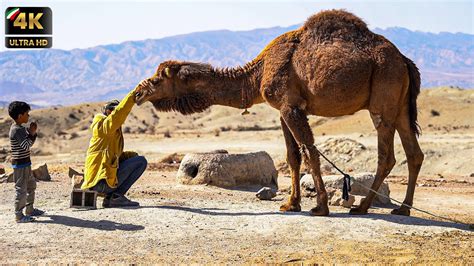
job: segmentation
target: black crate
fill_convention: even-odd
[[[74,189],[71,193],[70,207],[73,208],[81,208],[92,209],[96,209],[97,194],[99,193],[90,190],[86,190]]]

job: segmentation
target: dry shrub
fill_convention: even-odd
[[[182,160],[184,156],[184,154],[172,153],[174,154],[170,154],[162,158],[159,162],[160,163],[180,163]]]
[[[431,116],[434,116],[432,117],[436,116],[440,116],[440,112],[437,111],[433,109],[431,111]]]
[[[184,156],[184,154],[173,153],[168,155],[164,157],[156,163],[154,162],[149,163],[147,169],[153,171],[174,171],[178,170],[180,164]]]

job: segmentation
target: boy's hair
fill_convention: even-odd
[[[31,109],[30,105],[25,102],[18,101],[14,101],[9,104],[8,111],[9,114],[12,119],[17,120],[20,114],[22,114],[31,110]]]

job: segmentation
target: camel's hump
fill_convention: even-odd
[[[319,39],[331,39],[335,37],[341,37],[345,40],[344,36],[351,35],[362,35],[370,32],[366,24],[363,20],[351,13],[344,10],[329,10],[325,11],[322,11],[308,18],[308,19],[303,26],[303,30],[313,35]]]

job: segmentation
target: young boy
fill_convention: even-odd
[[[36,185],[36,181],[32,174],[31,168],[30,149],[36,138],[37,124],[32,122],[27,130],[22,124],[27,123],[29,119],[30,106],[24,102],[15,101],[10,103],[8,110],[10,116],[14,121],[10,129],[9,135],[11,147],[12,159],[12,165],[16,191],[15,198],[15,202],[14,206],[15,210],[16,222],[20,223],[31,222],[35,219],[31,216],[38,216],[44,214],[44,211],[42,211],[33,207]],[[25,214],[23,214],[23,210],[25,207]]]

